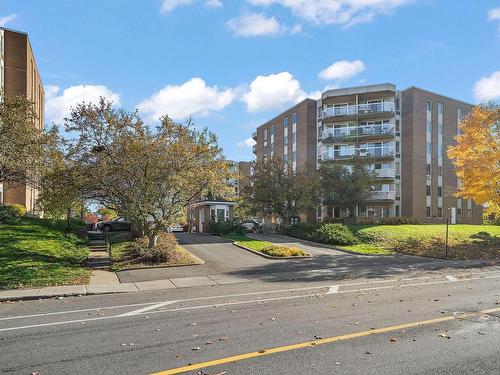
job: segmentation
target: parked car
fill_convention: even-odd
[[[126,219],[122,217],[118,217],[114,219],[109,221],[103,221],[96,223],[96,229],[100,231],[104,231],[108,232],[113,231],[131,231],[131,223],[126,220]]]
[[[254,232],[258,230],[261,226],[261,223],[258,221],[254,219],[248,219],[241,222],[241,226],[250,232]]]
[[[184,227],[183,226],[179,224],[174,224],[176,225],[173,225],[168,228],[168,232],[172,232],[170,233],[177,232],[182,232],[184,231]]]

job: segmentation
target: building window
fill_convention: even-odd
[[[438,186],[438,197],[442,197],[442,187],[440,186]]]
[[[463,218],[462,217],[462,210],[461,208],[457,208],[456,213],[457,211],[457,217]]]
[[[288,117],[287,117],[285,118],[284,118],[283,122],[283,126],[285,129],[286,131],[288,127]]]
[[[396,141],[395,146],[396,153],[399,153],[400,151],[400,142],[398,141]]]
[[[431,217],[431,207],[426,207],[426,217],[429,218]]]
[[[426,173],[427,175],[431,175],[431,166],[430,164],[426,164]]]
[[[467,209],[467,218],[471,219],[470,218],[472,217],[472,210],[471,209]]]
[[[398,217],[400,216],[400,206],[395,206],[395,216]]]
[[[438,218],[442,218],[442,208],[440,207],[439,206],[437,210],[438,216]]]
[[[264,130],[264,140],[267,140],[268,136],[268,130],[266,127]]]
[[[297,122],[297,115],[298,114],[294,113],[292,115],[292,124],[295,124],[296,126]]]
[[[431,187],[430,185],[426,185],[426,194],[427,196],[431,196]]]
[[[397,133],[398,132],[400,131],[400,120],[397,119],[396,121],[396,125],[395,129]]]

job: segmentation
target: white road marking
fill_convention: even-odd
[[[140,314],[149,311],[161,308],[161,307],[172,304],[178,302],[174,300],[172,301],[167,301],[155,304],[155,305],[150,306],[139,309],[129,312],[120,315],[118,315],[123,317],[126,316],[131,316]]]
[[[230,302],[225,302],[217,304],[203,305],[188,307],[182,307],[163,310],[159,309],[155,311],[141,312],[131,316],[119,315],[95,318],[63,321],[22,326],[5,328],[1,328],[0,332],[42,327],[67,324],[103,320],[132,317],[135,316],[148,314],[149,315],[160,313],[174,312],[179,311],[194,310],[224,306],[250,304],[260,302],[266,302],[284,300],[290,300],[294,299],[315,297],[327,295],[326,291],[325,293],[307,294],[278,297],[263,299],[258,299]],[[384,286],[338,291],[338,294],[350,293],[364,291],[387,289],[394,288],[393,284],[392,285]],[[423,286],[435,284],[451,283],[453,281],[447,280],[441,280],[441,281],[407,284],[403,287],[416,286]],[[480,280],[486,278],[500,278],[500,274],[494,276],[478,277],[458,280],[455,282],[462,282],[476,280]],[[189,299],[192,300],[200,300],[212,297],[203,297],[198,299]],[[318,289],[318,287],[314,288],[302,288],[302,290],[313,289]],[[174,302],[188,301],[186,300],[179,300]],[[252,294],[262,294],[257,292]],[[168,303],[172,301],[164,301]]]
[[[63,311],[14,316],[0,318],[0,321],[31,318],[36,317],[41,317],[55,315],[72,314],[76,314],[81,312],[98,311],[104,310],[143,306],[150,306],[158,304],[158,302],[146,302],[144,303],[130,304],[111,306],[105,306],[92,308]],[[316,286],[297,288],[283,289],[235,294],[221,295],[184,299],[175,301],[173,302],[187,302],[222,298],[241,297],[255,295],[302,291],[320,289],[330,288],[332,285],[321,285]],[[427,277],[421,277],[386,280],[370,280],[359,282],[340,284],[339,286],[345,287],[363,285],[382,283],[395,283],[403,281],[431,279],[432,277],[425,276]],[[499,274],[498,271],[486,271],[488,272],[463,273],[471,276],[487,274]],[[484,278],[485,276],[481,277],[461,279],[460,281],[463,281]],[[360,291],[368,290],[372,290],[375,288],[371,288],[367,289],[360,289]],[[406,284],[402,286],[412,286],[415,284]],[[436,277],[444,277],[444,275],[436,275]],[[356,291],[354,290],[348,290],[345,292]],[[456,274],[455,276],[460,276],[460,274]],[[422,285],[429,284],[430,283],[425,283]],[[85,321],[89,319],[84,319]]]
[[[334,285],[330,287],[326,293],[327,294],[333,294],[337,293],[339,289],[339,285]]]
[[[457,281],[457,277],[456,279],[455,277],[451,275],[447,275],[446,278],[451,281]]]

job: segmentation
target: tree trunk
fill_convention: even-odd
[[[148,236],[149,240],[148,248],[151,248],[149,249],[156,247],[158,238],[158,234],[157,233],[153,233]]]

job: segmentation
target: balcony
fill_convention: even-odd
[[[376,191],[372,192],[371,197],[367,200],[372,201],[394,201],[396,196],[396,192],[394,191]]]
[[[395,177],[395,170],[393,169],[374,169],[375,174],[376,172],[377,178],[384,179],[394,179]]]
[[[252,140],[253,138],[256,142],[257,138],[257,132],[253,132],[252,135]]]
[[[351,159],[357,156],[362,158],[385,159],[390,159],[394,158],[394,149],[391,147],[379,147],[381,148],[361,149],[357,149],[353,152],[347,153],[340,151],[327,151],[322,153],[322,161],[333,161],[346,160]]]
[[[256,153],[256,145],[253,145],[252,147],[252,151],[255,155]]]
[[[377,125],[363,125],[351,127],[338,128],[334,128],[330,127],[323,130],[322,135],[322,141],[343,141],[354,138],[373,139],[389,138],[393,138],[395,134],[393,125],[388,124],[381,124]]]
[[[323,120],[331,118],[345,118],[369,115],[386,115],[395,113],[395,106],[393,102],[382,102],[380,103],[361,104],[355,105],[349,105],[336,107],[332,107],[323,109],[322,114],[322,118]]]

